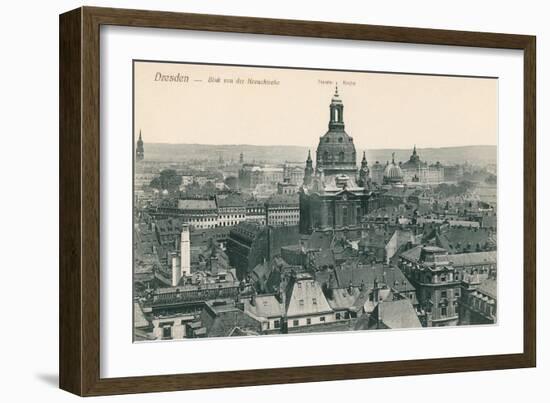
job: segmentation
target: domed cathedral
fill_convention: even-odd
[[[377,201],[371,187],[370,173],[365,153],[361,162],[361,167],[358,171],[356,150],[352,137],[345,131],[344,116],[344,106],[337,85],[329,107],[329,116],[328,131],[320,138],[316,153],[316,165],[314,169],[310,153],[308,153],[304,175],[304,182],[300,192],[300,233],[309,234],[314,231],[347,231],[351,235],[356,232],[359,236],[362,217],[372,208],[372,204]]]

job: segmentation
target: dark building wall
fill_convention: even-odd
[[[299,243],[299,226],[293,226],[270,227],[264,226],[252,237],[244,236],[237,231],[231,231],[227,244],[227,252],[231,266],[237,268],[237,276],[241,279],[247,277],[254,267],[263,262],[281,254],[280,249],[284,246],[295,245]]]

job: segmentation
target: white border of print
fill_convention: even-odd
[[[101,62],[100,104],[101,150],[101,201],[100,348],[101,378],[285,367],[516,353],[523,352],[523,184],[523,55],[522,51],[318,39],[242,34],[225,34],[176,30],[102,26],[100,36]],[[192,340],[168,342],[132,343],[132,120],[132,59],[188,61],[234,64],[323,68],[333,69],[485,76],[499,77],[499,131],[498,156],[499,197],[498,202],[499,218],[498,241],[499,301],[498,326],[436,328],[396,331],[357,332]]]

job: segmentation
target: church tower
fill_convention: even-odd
[[[310,150],[308,150],[308,156],[306,161],[306,165],[304,175],[304,185],[307,185],[306,186],[311,184],[314,173],[313,163]]]
[[[359,185],[363,187],[367,187],[369,185],[370,179],[370,171],[368,167],[368,164],[365,151],[363,153],[363,157],[361,163],[361,167],[359,173]]]
[[[143,160],[144,158],[144,149],[142,137],[141,130],[140,131],[139,136],[136,147],[136,160],[139,161]]]
[[[335,93],[332,99],[330,106],[330,113],[329,130],[338,131],[344,131],[343,110],[344,107],[338,93],[338,87],[336,83]]]
[[[345,175],[351,178],[356,178],[357,173],[356,156],[356,152],[352,137],[346,133],[345,128],[343,115],[344,107],[336,86],[335,92],[329,106],[329,118],[328,131],[321,137],[317,148],[316,165],[316,169],[320,172],[324,172],[325,176],[340,176]]]

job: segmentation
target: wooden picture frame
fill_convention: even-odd
[[[78,395],[86,396],[290,383],[486,370],[534,367],[536,363],[536,143],[535,135],[536,91],[536,42],[534,36],[366,25],[193,14],[152,11],[83,7],[60,15],[60,251],[60,317],[60,388]],[[116,378],[100,378],[100,317],[99,313],[100,273],[100,174],[99,119],[100,29],[102,25],[160,28],[342,39],[522,50],[524,63],[524,226],[523,353],[498,355],[318,366]]]

